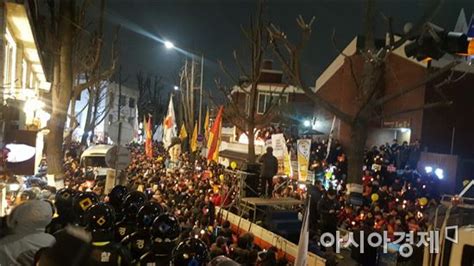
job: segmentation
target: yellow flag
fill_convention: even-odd
[[[197,150],[197,134],[198,136],[197,129],[197,123],[195,123],[193,132],[190,145],[191,151],[194,152]]]
[[[188,136],[184,123],[183,122],[181,129],[180,128],[179,138],[182,140],[186,139]]]

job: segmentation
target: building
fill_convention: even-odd
[[[139,95],[139,91],[123,85],[121,87],[121,94],[120,96],[118,83],[112,82],[106,82],[106,84],[101,92],[100,100],[98,106],[98,110],[100,115],[97,119],[97,124],[94,131],[95,139],[101,142],[110,142],[108,138],[112,131],[114,131],[113,124],[118,120],[119,108],[119,102],[120,104],[120,108],[121,120],[128,123],[123,126],[122,131],[125,135],[129,134],[131,138],[136,137],[139,122],[139,118],[137,116],[137,103]],[[88,104],[90,96],[88,91],[84,90],[81,94],[81,96],[76,102],[75,108],[79,125],[75,130],[73,134],[73,140],[80,141],[84,132],[89,104]],[[133,129],[133,133],[129,131]]]
[[[45,99],[50,89],[50,82],[51,69],[44,52],[44,39],[38,30],[38,25],[34,16],[36,8],[33,1],[0,1],[0,83],[2,87],[0,94],[1,113],[0,122],[0,143],[2,147],[13,142],[26,144],[36,148],[35,158],[30,160],[37,166],[41,159],[43,144],[43,131],[38,130],[45,127],[50,116],[47,111],[47,105]],[[28,162],[28,166],[20,167],[24,170],[15,172],[15,168],[10,168],[14,173],[21,174],[33,173],[33,169]],[[23,143],[26,138],[30,140]]]
[[[257,86],[258,94],[257,93],[256,120],[262,118],[266,111],[278,101],[278,114],[271,119],[270,124],[275,124],[282,125],[288,128],[292,127],[296,130],[302,125],[304,121],[313,117],[314,110],[314,104],[309,98],[305,96],[304,91],[294,86],[288,84],[284,82],[284,78],[283,71],[273,69],[273,62],[270,60],[264,60],[262,72]],[[236,85],[233,89],[232,94],[235,103],[242,106],[244,111],[250,113],[249,95],[242,90],[241,87]],[[245,78],[241,78],[241,82],[245,85]]]
[[[441,95],[434,90],[433,87],[448,79],[452,81],[439,88],[448,100],[453,101],[453,105],[442,109],[432,109],[424,111],[422,142],[424,149],[429,152],[456,155],[458,156],[458,176],[463,179],[466,178],[474,179],[474,124],[471,116],[474,112],[474,105],[471,103],[474,98],[474,92],[472,84],[474,84],[474,68],[472,64],[474,61],[474,56],[469,58],[465,58],[465,62],[459,64],[455,67],[453,72],[440,77],[428,85],[432,88],[426,91],[426,102],[434,102],[442,100]],[[465,10],[461,10],[453,31],[466,33],[469,37],[474,38],[474,14],[471,15],[470,23],[468,25],[464,11]],[[456,58],[450,55],[445,55],[440,60],[431,62],[431,68],[439,68],[452,61]]]
[[[345,48],[343,52],[348,58],[343,55],[338,55],[335,59],[319,77],[316,81],[315,90],[321,97],[332,103],[346,113],[355,115],[356,110],[356,103],[357,89],[351,74],[350,60],[352,60],[353,70],[358,78],[363,70],[363,58],[356,52],[363,44],[363,38],[355,37]],[[373,120],[367,142],[367,146],[390,143],[396,138],[399,142],[406,141],[410,142],[422,137],[423,110],[418,110]],[[390,94],[401,88],[415,83],[423,78],[427,73],[426,63],[417,61],[406,57],[402,46],[389,55],[386,62],[385,87],[385,93]],[[423,106],[425,89],[423,86],[388,103],[380,110],[380,114],[393,114],[399,111]],[[334,135],[345,145],[350,145],[350,127],[336,119]],[[333,116],[326,111],[317,109],[317,116],[321,125],[332,125]]]
[[[44,127],[48,117],[43,110],[45,105],[41,97],[50,90],[51,85],[47,77],[50,70],[45,64],[45,59],[40,51],[40,46],[31,17],[28,3],[22,4],[5,1],[1,6],[0,18],[1,38],[2,39],[0,53],[1,65],[1,76],[2,91],[0,95],[3,105],[17,107],[16,113],[13,109],[10,116],[5,118],[10,119],[10,125],[7,125],[7,130],[11,128],[24,130],[30,128],[39,128]]]

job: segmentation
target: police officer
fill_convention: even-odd
[[[75,192],[74,190],[68,188],[64,188],[56,192],[55,198],[55,202],[54,204],[56,208],[57,216],[53,218],[50,224],[46,228],[46,233],[53,234],[61,230],[69,224],[72,224],[74,220],[74,215],[72,209]]]
[[[128,193],[124,200],[122,204],[122,212],[123,216],[122,220],[117,223],[115,227],[115,240],[118,242],[122,241],[126,236],[134,232],[136,228],[136,216],[140,208],[144,205],[146,201],[146,197],[144,193],[137,191],[133,191]]]
[[[121,221],[123,217],[122,216],[122,204],[124,200],[128,193],[128,191],[127,187],[121,185],[117,185],[112,189],[108,195],[108,203],[114,208],[116,215],[116,219],[117,221]]]
[[[81,192],[74,197],[72,207],[74,215],[74,224],[80,226],[86,226],[86,222],[84,218],[86,218],[84,216],[87,210],[94,204],[99,202],[99,200],[96,194],[92,192]]]
[[[172,265],[189,265],[202,266],[206,265],[209,260],[209,252],[207,247],[205,243],[198,239],[192,237],[183,241],[173,250],[172,257]]]
[[[151,250],[143,255],[140,259],[140,265],[147,266],[166,266],[170,265],[172,251],[176,245],[180,236],[181,230],[178,220],[173,216],[167,213],[158,216],[154,221],[151,230],[151,232],[153,239]]]
[[[126,247],[129,250],[132,257],[133,263],[137,262],[140,258],[143,255],[150,250],[152,242],[150,235],[150,228],[152,225],[155,218],[161,214],[162,210],[161,206],[155,202],[148,202],[143,206],[141,207],[137,215],[137,230],[131,234],[125,237],[121,242],[122,246]]]
[[[93,249],[91,255],[91,260],[93,265],[130,265],[131,262],[130,257],[127,252],[119,243],[113,242],[114,234],[113,230],[115,219],[115,214],[113,209],[110,205],[103,203],[97,203],[90,207],[87,211],[85,219],[87,223],[86,229],[91,232]]]

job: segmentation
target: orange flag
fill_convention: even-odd
[[[219,110],[216,118],[214,122],[211,130],[209,136],[208,145],[208,155],[207,157],[208,161],[212,160],[217,162],[219,153],[219,148],[221,140],[221,132],[222,122],[223,110],[223,106],[221,106]]]
[[[152,137],[152,132],[151,117],[149,117],[147,121],[145,117],[145,122],[144,124],[146,136],[145,145],[145,153],[148,158],[150,158],[153,156]]]

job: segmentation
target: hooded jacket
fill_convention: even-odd
[[[32,265],[34,261],[34,255],[40,248],[54,245],[55,239],[52,235],[45,233],[45,228],[51,221],[53,213],[51,205],[47,202],[39,200],[31,200],[23,203],[14,208],[7,220],[8,227],[11,233],[0,240],[0,265]]]

